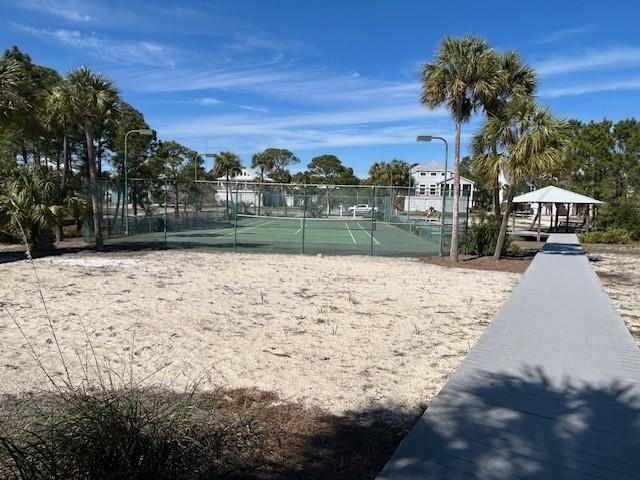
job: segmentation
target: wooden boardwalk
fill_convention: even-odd
[[[532,479],[592,479],[625,480],[640,479],[640,351],[611,303],[573,234],[553,234],[526,272],[521,281],[487,330],[400,446],[377,478],[383,480],[435,479],[446,480],[476,479],[481,480]]]

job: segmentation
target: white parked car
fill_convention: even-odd
[[[367,204],[357,204],[359,205],[355,205],[348,208],[349,214],[354,215],[362,215],[371,214],[372,210],[377,211],[377,207],[373,207],[373,208]]]

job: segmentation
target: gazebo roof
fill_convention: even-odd
[[[513,203],[559,203],[582,204],[602,204],[603,202],[593,198],[554,186],[548,186],[543,188],[536,190],[517,196],[513,199]]]

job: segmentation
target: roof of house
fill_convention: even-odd
[[[583,204],[602,204],[603,202],[593,198],[554,186],[548,186],[543,188],[536,190],[517,196],[513,200],[514,203],[560,203]]]
[[[474,184],[476,183],[472,180],[462,176],[463,175],[460,175],[460,179],[461,181],[465,181],[472,184]],[[446,178],[447,183],[452,183],[454,182],[454,178],[452,177],[447,179]],[[437,182],[438,184],[446,182],[445,181],[445,179],[443,179]]]
[[[444,166],[437,162],[432,160],[431,161],[413,166],[411,170],[412,172],[429,171],[433,171],[437,172],[444,171]]]

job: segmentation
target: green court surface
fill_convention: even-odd
[[[421,225],[373,221],[369,218],[355,218],[347,217],[311,219],[295,218],[242,216],[237,218],[237,228],[232,223],[218,222],[210,228],[205,227],[191,230],[144,233],[108,239],[110,245],[157,246],[168,248],[205,248],[210,247],[240,251],[305,253],[348,254],[399,256],[427,256],[439,254],[440,227],[436,225]]]

